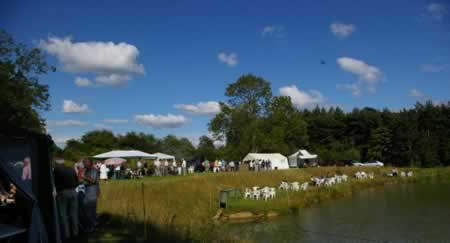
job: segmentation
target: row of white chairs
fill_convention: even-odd
[[[373,172],[367,173],[363,171],[359,171],[355,173],[355,178],[362,180],[365,179],[374,179],[374,174]]]
[[[404,177],[413,177],[413,172],[411,171],[404,172],[404,171],[399,172],[397,169],[393,169],[391,172],[386,174],[386,176],[391,177],[397,176]]]
[[[280,190],[284,190],[286,191],[290,190],[294,191],[298,191],[302,190],[305,191],[307,190],[309,185],[308,182],[305,182],[301,184],[299,182],[295,182],[289,183],[285,181],[282,181],[279,187]]]
[[[340,183],[345,182],[348,180],[348,176],[344,174],[342,175],[336,175],[329,177],[315,177],[311,178],[312,184],[319,187],[322,186],[330,186],[335,185]]]
[[[245,188],[244,194],[244,198],[246,199],[250,199],[257,200],[262,199],[266,201],[271,199],[275,199],[276,195],[276,189],[273,187],[267,187],[267,186],[260,189],[260,187],[256,186],[251,189],[247,188]]]

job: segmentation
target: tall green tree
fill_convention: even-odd
[[[262,149],[261,143],[264,134],[262,128],[263,124],[263,120],[267,113],[272,97],[272,93],[270,83],[262,78],[249,74],[241,76],[236,82],[232,83],[226,88],[225,95],[228,97],[227,104],[221,102],[221,112],[214,117],[210,122],[208,126],[214,137],[226,142],[229,147],[228,151],[230,152],[233,159],[239,159],[250,151],[257,152]]]
[[[47,64],[44,54],[37,48],[30,48],[23,44],[15,42],[11,35],[0,29],[0,106],[2,110],[0,113],[0,119],[1,123],[10,126],[26,128],[38,131],[43,132],[45,127],[44,119],[39,114],[40,111],[48,111],[50,108],[48,86],[40,83],[38,78],[50,71],[55,71],[55,68]]]
[[[218,156],[218,154],[214,145],[214,141],[210,138],[206,136],[201,136],[199,139],[199,144],[197,148],[197,156],[202,160],[211,160],[220,159],[216,156]]]

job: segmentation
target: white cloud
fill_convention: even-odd
[[[337,22],[335,22],[330,25],[330,29],[333,34],[341,38],[345,38],[350,36],[356,29],[356,27],[352,24],[345,24]]]
[[[415,89],[411,89],[409,92],[409,95],[412,97],[419,98],[424,97],[424,94],[420,91],[418,89],[414,88]]]
[[[82,121],[74,120],[67,120],[53,121],[51,120],[47,122],[49,126],[56,126],[67,127],[82,126],[87,125],[87,123]]]
[[[125,75],[119,74],[110,74],[106,75],[100,75],[96,76],[93,80],[86,78],[80,77],[76,77],[75,82],[76,85],[80,87],[97,86],[117,86],[125,84],[131,79],[131,76],[126,74]]]
[[[222,51],[223,52],[219,52],[217,57],[220,62],[224,63],[229,66],[232,67],[236,66],[238,63],[238,57],[236,53],[232,52],[228,54]]]
[[[112,130],[113,128],[114,127],[110,126],[100,123],[96,123],[95,122],[94,127],[100,129]]]
[[[75,80],[75,84],[79,87],[85,87],[93,85],[93,84],[89,79],[81,77],[76,77]]]
[[[357,76],[358,78],[357,82],[350,84],[338,84],[336,88],[343,90],[350,90],[354,96],[359,96],[362,94],[361,90],[364,85],[368,91],[372,93],[376,93],[376,84],[380,81],[382,77],[382,73],[379,68],[370,65],[361,60],[356,59],[348,57],[342,57],[337,59],[337,63],[342,70],[349,72]]]
[[[337,59],[337,62],[341,69],[345,71],[350,72],[358,76],[360,80],[365,81],[370,84],[370,83],[374,83],[378,82],[381,76],[381,72],[377,67],[369,65],[363,61],[356,59],[348,57],[342,57]]]
[[[124,124],[128,123],[128,120],[126,119],[104,119],[105,124],[106,123],[113,124]]]
[[[270,25],[264,27],[261,33],[263,37],[269,37],[284,38],[285,36],[285,31],[284,26],[274,25]]]
[[[87,104],[78,104],[71,100],[64,100],[63,103],[63,112],[66,113],[84,113],[89,112],[89,109]]]
[[[186,118],[184,116],[180,115],[166,114],[168,115],[141,114],[143,115],[135,115],[135,121],[140,124],[144,125],[148,125],[154,128],[175,128],[180,127],[187,123],[188,122]]]
[[[84,87],[94,84],[101,85],[116,85],[125,83],[133,77],[131,75],[144,74],[145,70],[142,64],[137,63],[137,59],[139,55],[139,51],[135,46],[125,43],[119,43],[95,41],[87,42],[72,42],[71,38],[48,37],[48,40],[41,40],[39,46],[51,54],[56,56],[58,60],[62,65],[62,69],[67,72],[80,73],[92,73],[96,75],[95,79],[91,80],[84,78],[78,77],[74,80],[77,86]]]
[[[296,106],[300,108],[306,108],[321,104],[325,102],[326,100],[320,92],[316,90],[303,91],[298,89],[295,85],[291,85],[291,86],[280,87],[279,91],[282,96],[289,96],[291,99],[292,103]]]
[[[177,109],[179,109],[192,114],[199,115],[214,115],[220,112],[220,105],[218,102],[212,101],[208,101],[206,102],[200,102],[195,105],[196,104],[178,104],[174,106]]]
[[[427,15],[428,15],[435,19],[436,20],[440,21],[441,20],[445,17],[444,16],[448,14],[447,6],[443,4],[437,3],[431,3],[425,7]]]
[[[421,71],[426,72],[433,72],[431,73],[443,72],[448,71],[450,68],[450,64],[423,64],[421,67]]]

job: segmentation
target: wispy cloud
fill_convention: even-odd
[[[217,57],[220,62],[224,63],[229,66],[232,67],[236,66],[238,63],[238,56],[236,53],[232,52],[227,54],[227,53],[222,51],[218,53]]]
[[[261,34],[264,38],[265,37],[284,38],[285,36],[286,35],[284,26],[278,25],[270,25],[266,26],[262,29]]]
[[[355,30],[356,32],[356,27],[352,24],[346,24],[338,22],[333,22],[335,23],[330,24],[330,31],[335,35],[341,38],[346,38],[350,36]]]
[[[419,90],[415,88],[414,88],[410,90],[409,91],[409,96],[416,98],[419,98],[424,97],[424,94]]]
[[[89,112],[89,109],[87,104],[78,104],[71,100],[64,100],[63,103],[63,112],[66,113],[85,113]]]
[[[139,124],[146,125],[150,126],[154,128],[175,128],[180,127],[186,124],[188,121],[184,116],[180,115],[167,114],[167,115],[142,114],[141,114],[139,115],[135,115],[135,121]]]
[[[450,69],[450,64],[424,64],[419,68],[424,72],[428,72],[435,73],[449,71]]]
[[[78,127],[87,125],[89,123],[85,122],[76,120],[60,120],[58,121],[54,120],[51,120],[47,121],[47,123],[49,126],[53,126],[68,127]]]
[[[425,8],[425,15],[429,16],[438,21],[441,21],[448,13],[448,11],[447,6],[441,3],[437,3],[435,2],[428,4]]]
[[[218,102],[214,101],[208,101],[206,102],[200,102],[196,104],[178,104],[173,106],[177,109],[178,109],[182,110],[188,113],[196,115],[214,115],[220,112],[220,106]]]
[[[128,123],[128,120],[126,119],[104,119],[105,124],[106,123],[113,124],[124,124]]]

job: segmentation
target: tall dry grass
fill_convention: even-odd
[[[277,199],[268,202],[237,199],[230,200],[229,206],[225,212],[231,212],[245,210],[256,212],[274,210],[282,213],[299,212],[301,208],[334,198],[349,195],[364,188],[379,186],[389,183],[412,182],[418,179],[443,174],[450,175],[450,169],[412,169],[416,176],[408,179],[382,177],[381,175],[392,168],[385,168],[325,167],[319,168],[284,170],[254,173],[254,172],[225,173],[217,174],[205,173],[186,176],[158,177],[152,177],[136,180],[114,180],[102,182],[98,208],[98,213],[111,215],[118,220],[109,229],[125,234],[129,234],[137,239],[153,239],[158,236],[172,236],[178,240],[195,240],[208,241],[216,238],[217,226],[212,219],[218,210],[220,189],[237,188],[242,190],[246,187],[257,186],[278,186],[282,180],[303,182],[310,180],[311,176],[333,175],[338,172],[353,175],[357,170],[372,171],[376,176],[375,180],[358,181],[351,179],[346,183],[334,186],[328,189],[312,189],[305,192],[278,193]],[[233,236],[221,235],[222,239],[233,239]]]

